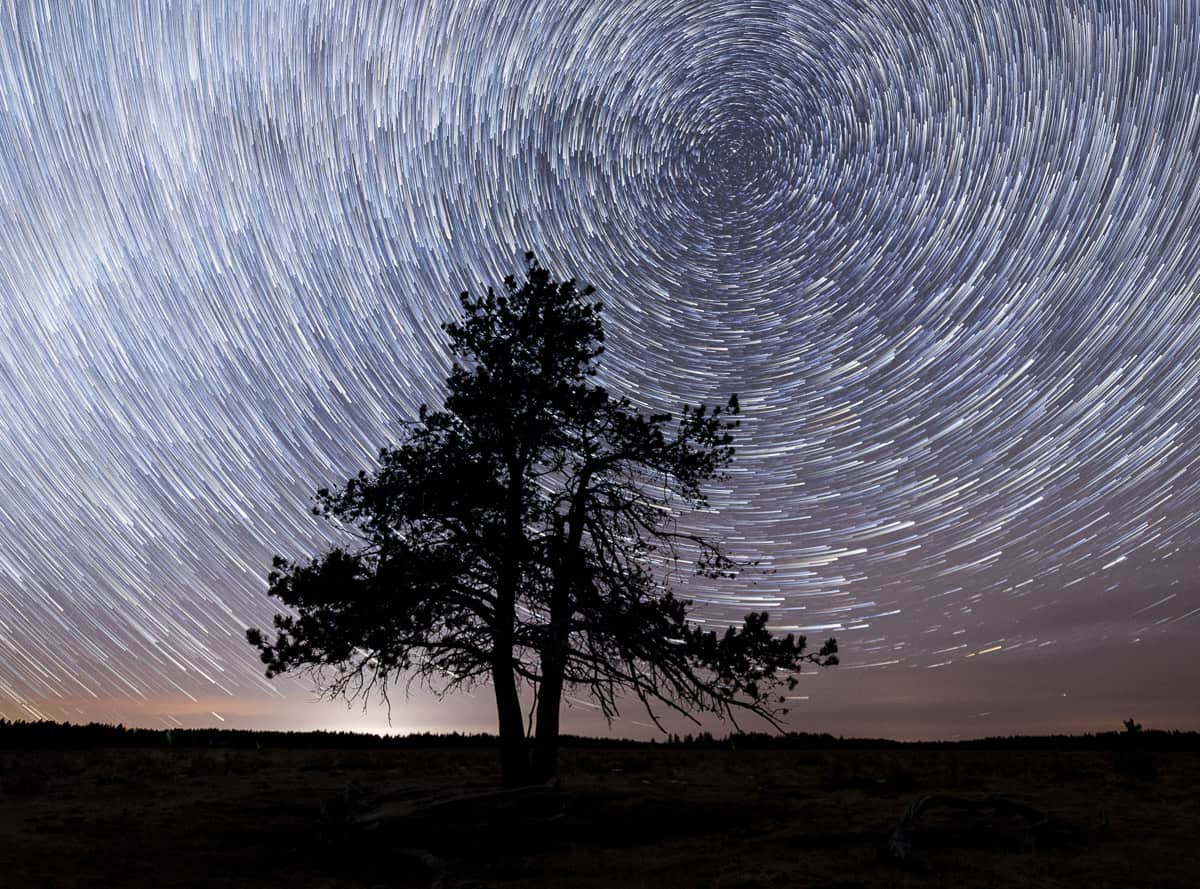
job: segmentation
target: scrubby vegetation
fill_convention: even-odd
[[[656,744],[575,738],[564,749],[561,787],[496,797],[499,773],[493,737],[465,735],[392,737],[331,733],[163,732],[127,728],[0,722],[0,885],[49,887],[252,887],[286,884],[293,889],[401,889],[405,887],[569,887],[653,886],[657,889],[840,887],[1127,887],[1189,889],[1200,884],[1200,853],[1193,840],[1200,817],[1200,759],[1196,735],[1148,730],[1059,738],[1012,738],[954,744],[900,744],[804,735],[687,736]],[[910,851],[901,862],[886,853],[899,823]],[[1130,756],[1151,758],[1152,772],[1123,765]],[[902,816],[924,797],[932,801],[906,823]],[[952,795],[956,806],[934,805]]]

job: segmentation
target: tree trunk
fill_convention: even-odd
[[[537,719],[532,762],[532,779],[534,783],[543,783],[557,777],[561,698],[563,687],[563,660],[551,656],[542,658],[542,681],[538,690]]]
[[[504,787],[518,787],[530,783],[530,769],[520,702],[510,658],[496,658],[493,667],[493,682],[497,707],[502,779]]]
[[[532,763],[533,779],[542,784],[557,776],[561,701],[564,685],[564,675],[569,652],[572,611],[572,592],[583,577],[584,565],[581,545],[588,488],[593,470],[589,467],[581,471],[566,520],[566,537],[558,554],[550,600],[549,636],[541,653],[542,680],[538,691],[537,720]]]
[[[523,549],[523,513],[524,463],[510,454],[508,458],[509,486],[505,520],[505,547],[498,577],[493,634],[492,670],[498,717],[502,778],[505,787],[517,787],[529,783],[530,771],[524,724],[513,665],[513,649],[517,577],[519,573],[518,558]]]
[[[561,701],[564,688],[564,676],[569,653],[571,610],[571,591],[576,581],[579,562],[577,551],[579,536],[577,531],[569,536],[568,545],[574,548],[568,557],[560,561],[554,586],[551,592],[549,634],[541,654],[541,667],[542,679],[538,690],[536,727],[532,763],[533,777],[536,782],[543,783],[557,776]]]

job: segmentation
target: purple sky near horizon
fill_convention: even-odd
[[[735,468],[705,525],[771,571],[722,584],[682,579],[699,618],[719,629],[752,607],[815,642],[837,636],[843,665],[800,678],[790,727],[836,734],[926,738],[1117,729],[1130,716],[1150,727],[1200,729],[1200,511],[1200,9],[1190,2],[960,0],[381,2],[13,2],[0,13],[0,632],[0,717],[199,726],[419,731],[492,729],[491,691],[444,700],[395,693],[390,727],[383,708],[313,703],[303,681],[265,679],[243,628],[268,625],[276,606],[264,595],[271,555],[312,555],[330,539],[307,512],[311,493],[366,468],[421,402],[437,403],[449,358],[439,323],[455,316],[457,292],[501,280],[531,248],[552,271],[595,285],[607,308],[603,383],[652,409],[740,394],[744,420]],[[571,703],[567,731],[650,737],[649,720],[632,705],[611,728],[585,703]]]

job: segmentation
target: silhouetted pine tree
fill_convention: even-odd
[[[399,445],[381,451],[377,470],[360,473],[336,491],[319,490],[315,512],[354,534],[356,541],[305,562],[275,561],[269,592],[296,612],[276,617],[274,639],[252,628],[247,635],[273,674],[307,670],[324,693],[355,698],[407,674],[442,693],[488,681],[495,691],[504,779],[510,786],[556,774],[561,699],[566,688],[590,696],[611,719],[623,698],[638,700],[657,723],[657,704],[688,715],[703,711],[731,718],[746,711],[776,722],[785,699],[776,692],[803,663],[836,664],[836,642],[808,654],[804,637],[771,635],[765,613],[748,613],[742,626],[719,635],[687,621],[690,602],[673,596],[655,565],[687,556],[708,577],[734,577],[739,567],[714,538],[681,529],[671,514],[706,506],[705,489],[732,461],[738,399],[716,408],[685,406],[679,415],[643,413],[593,380],[603,348],[602,307],[572,280],[557,281],[528,254],[527,278],[477,298],[461,294],[462,319],[444,326],[456,357],[442,411],[423,408]],[[523,682],[537,695],[531,760],[518,691]]]

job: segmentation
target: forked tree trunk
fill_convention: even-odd
[[[510,659],[497,658],[493,666],[493,683],[497,706],[502,780],[504,787],[518,787],[530,783],[530,769],[520,702]]]
[[[573,576],[564,572],[557,580],[552,592],[549,637],[541,654],[541,666],[542,680],[538,689],[537,708],[537,721],[534,740],[532,763],[533,780],[537,783],[544,783],[557,777],[560,725],[560,714],[566,666],[569,654],[571,605],[570,592]]]
[[[549,637],[541,654],[542,681],[538,690],[537,719],[532,762],[533,779],[542,784],[557,776],[561,701],[564,685],[564,675],[569,653],[573,591],[583,575],[584,565],[581,546],[588,487],[593,474],[592,467],[587,467],[580,474],[566,521],[567,533],[558,557],[550,600]]]
[[[516,584],[519,571],[515,562],[523,535],[522,495],[524,484],[524,463],[510,454],[507,460],[509,475],[509,490],[505,521],[505,534],[508,545],[499,571],[493,629],[492,675],[497,705],[502,777],[504,787],[517,787],[529,783],[529,757],[513,662],[513,627],[515,619]]]
[[[560,659],[557,664],[554,657],[544,657],[542,661],[543,679],[538,690],[537,719],[532,761],[532,779],[534,783],[544,783],[556,777],[558,772],[558,758],[561,698],[563,687],[563,666]]]
[[[571,610],[571,590],[575,577],[571,569],[576,568],[576,559],[562,563],[551,594],[549,636],[541,653],[541,667],[542,679],[538,689],[536,726],[532,762],[533,780],[539,784],[557,777],[560,724],[560,712],[566,664],[568,659]],[[577,549],[579,532],[575,531],[568,539],[568,545]]]

